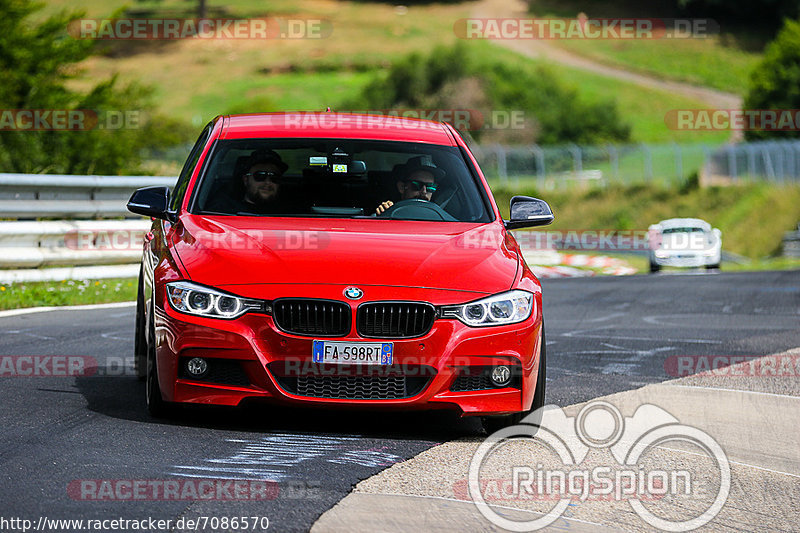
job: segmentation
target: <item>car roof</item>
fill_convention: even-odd
[[[711,228],[710,224],[702,219],[692,218],[672,218],[674,219],[669,219],[659,222],[659,224],[663,229],[685,227],[694,227],[701,228],[707,231]]]
[[[365,139],[417,142],[453,146],[457,145],[447,126],[443,123],[429,120],[380,115],[323,112],[297,112],[295,113],[271,113],[232,115],[222,117],[224,122],[219,139],[265,138],[320,138]]]

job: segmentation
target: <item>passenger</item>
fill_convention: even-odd
[[[247,162],[247,171],[242,177],[245,188],[245,192],[243,202],[245,206],[244,211],[252,210],[262,213],[281,213],[285,207],[280,204],[280,185],[278,181],[288,167],[274,151],[265,151],[255,152]]]
[[[242,180],[243,191],[237,187],[233,191],[210,200],[210,210],[222,213],[236,214],[240,212],[259,214],[285,214],[292,211],[281,194],[281,187],[278,180],[288,168],[277,153],[271,150],[261,150],[253,153],[244,163],[244,173],[233,178]]]

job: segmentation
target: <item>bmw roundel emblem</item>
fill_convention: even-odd
[[[355,300],[361,299],[363,295],[363,291],[357,287],[351,287],[353,286],[345,288],[344,294],[348,299]]]

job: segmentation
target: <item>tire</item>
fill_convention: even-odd
[[[147,343],[146,388],[146,403],[148,411],[152,417],[159,418],[163,418],[168,417],[171,413],[171,403],[164,401],[159,383],[156,353],[154,320],[151,320],[150,333]]]
[[[719,270],[720,268],[720,264],[716,264],[714,265],[707,265],[705,266],[706,270]]]
[[[661,266],[651,261],[649,267],[650,272],[653,273],[660,271],[661,267]]]
[[[482,417],[482,425],[487,434],[491,434],[506,427],[516,425],[525,417],[545,405],[546,385],[546,340],[544,326],[542,326],[542,338],[540,352],[539,368],[537,374],[537,382],[531,407],[528,411],[496,416],[486,416]],[[538,417],[537,419],[526,422],[534,425],[538,425],[542,418]]]
[[[147,370],[147,343],[144,310],[143,281],[143,270],[140,266],[137,297],[134,343],[134,365],[136,377],[141,381],[146,380]]]

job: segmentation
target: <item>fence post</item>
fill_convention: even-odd
[[[609,160],[612,170],[612,175],[617,183],[620,181],[619,170],[619,156],[617,148],[613,145],[609,144],[606,146],[609,156]]]
[[[764,164],[766,176],[768,181],[775,181],[775,174],[771,157],[768,147],[764,145],[760,146],[762,158]]]
[[[649,148],[646,144],[642,143],[640,144],[644,157],[644,170],[646,181],[651,182],[653,178],[652,154]]]
[[[507,165],[505,149],[498,144],[494,146],[497,157],[498,173],[501,180],[504,184],[508,184]]]
[[[674,142],[673,141],[673,146],[675,155],[675,159],[676,171],[677,180],[679,184],[684,181],[683,171],[682,152],[681,146]]]
[[[796,172],[793,146],[791,142],[786,142],[782,144],[784,157],[786,161],[786,174],[790,181],[793,181],[796,176]]]
[[[546,172],[545,169],[545,162],[544,153],[542,148],[535,144],[531,146],[531,149],[534,153],[536,160],[537,173],[538,181],[538,185],[540,189],[544,189]]]
[[[726,148],[727,153],[728,165],[728,174],[734,182],[738,181],[738,177],[736,157],[733,144],[728,144]]]
[[[580,175],[582,174],[582,151],[580,147],[572,143],[571,143],[568,148],[573,157],[573,169],[574,175],[576,180],[580,179]]]
[[[748,165],[748,169],[749,179],[753,181],[758,179],[756,170],[755,155],[756,148],[752,144],[748,144],[746,147]]]

